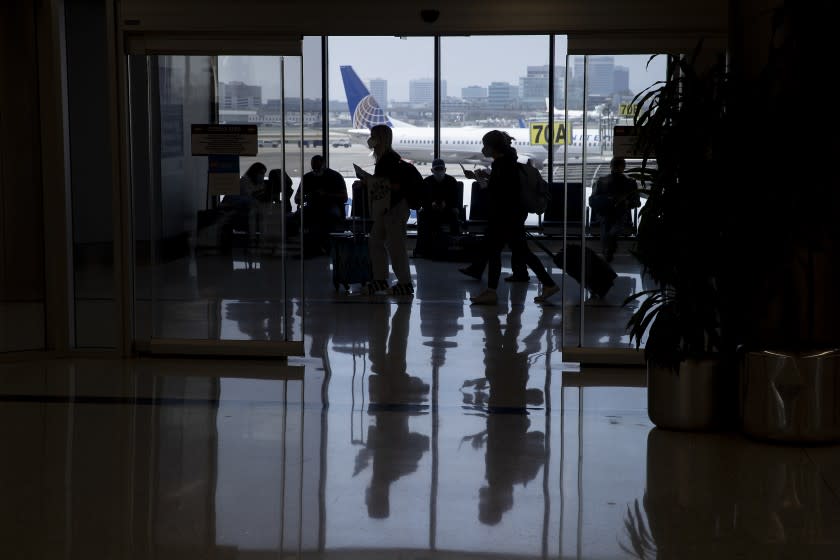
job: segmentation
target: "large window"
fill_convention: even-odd
[[[394,129],[394,148],[408,159],[431,161],[433,149],[430,141],[433,137],[432,89],[425,86],[434,76],[433,38],[362,37],[329,37],[329,94],[330,166],[344,176],[350,185],[355,177],[353,163],[372,172],[374,163],[366,144],[369,128],[375,124],[390,123]]]
[[[447,171],[465,184],[464,200],[467,218],[473,214],[472,192],[479,187],[463,177],[462,165],[468,169],[487,166],[491,162],[481,155],[482,137],[489,130],[498,129],[510,134],[521,161],[530,161],[547,174],[548,147],[541,135],[538,139],[532,132],[546,126],[549,91],[549,36],[472,36],[468,37],[445,37],[441,39],[441,78],[440,83],[441,115],[440,154],[447,164]],[[537,215],[530,215],[527,224],[537,225]]]
[[[625,327],[633,308],[622,303],[631,294],[642,289],[644,280],[639,263],[631,253],[639,218],[639,208],[631,208],[612,216],[604,216],[590,206],[589,200],[599,181],[610,174],[610,162],[614,155],[626,155],[615,151],[614,136],[615,127],[632,125],[635,108],[633,101],[636,95],[665,77],[665,56],[651,59],[650,55],[599,55],[568,55],[567,111],[570,135],[565,166],[558,167],[558,178],[565,178],[566,192],[567,243],[586,246],[608,262],[617,275],[609,290],[602,294],[592,293],[569,275],[565,275],[564,305],[567,310],[564,323],[564,348],[628,348],[630,343]],[[583,285],[598,278],[599,271],[592,266],[583,268]],[[628,157],[626,164],[627,175],[640,164],[640,160]],[[581,269],[580,263],[568,263],[568,270]],[[567,255],[577,255],[581,252],[567,251]],[[643,195],[639,200],[643,207],[645,199]]]

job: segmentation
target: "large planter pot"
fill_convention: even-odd
[[[677,370],[648,364],[647,372],[648,382],[648,416],[657,427],[675,430],[720,430],[734,427],[737,416],[737,377],[733,367],[726,361],[715,358],[697,360],[683,360]]]
[[[775,441],[812,443],[840,441],[840,348],[828,351],[809,353],[789,353],[766,351],[745,352],[741,362],[741,373],[740,418],[742,431],[748,436]]]

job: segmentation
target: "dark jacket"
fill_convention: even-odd
[[[336,209],[339,215],[344,215],[344,205],[348,198],[346,184],[342,175],[330,168],[325,168],[323,175],[318,176],[314,172],[310,171],[303,176],[300,186],[295,194],[294,200],[299,205],[301,201],[301,186],[305,195],[306,204],[316,209]]]
[[[513,154],[496,158],[492,163],[490,177],[488,183],[488,218],[491,223],[496,223],[500,225],[522,225],[528,216],[521,199],[520,188],[520,181],[515,152]]]
[[[392,150],[388,150],[383,154],[375,164],[374,175],[380,177],[388,177],[392,185],[399,185],[401,182],[399,162],[402,158],[398,153]],[[392,208],[405,198],[401,189],[391,189],[391,206]]]
[[[444,201],[447,209],[458,209],[460,205],[458,198],[458,184],[455,178],[447,174],[442,181],[438,182],[433,175],[425,178],[423,181],[424,185],[422,202],[423,208],[430,208],[433,202],[439,204]]]
[[[600,217],[608,223],[618,223],[622,221],[630,224],[632,220],[630,209],[640,207],[640,199],[636,181],[621,173],[612,173],[598,179],[589,201],[591,208],[598,213]]]

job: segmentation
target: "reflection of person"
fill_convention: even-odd
[[[429,385],[417,377],[409,375],[406,371],[406,351],[412,305],[408,304],[397,304],[393,318],[389,317],[392,305],[378,305],[371,309],[370,358],[372,375],[369,379],[370,405],[368,411],[375,419],[375,423],[368,429],[366,445],[356,457],[354,475],[359,473],[372,462],[372,474],[370,484],[366,491],[366,502],[369,516],[373,518],[387,518],[390,512],[390,485],[403,476],[414,473],[424,453],[429,450],[429,436],[410,431],[409,420],[411,414],[421,413],[429,391]]]
[[[411,279],[408,255],[406,245],[406,223],[410,213],[408,203],[401,188],[400,155],[392,149],[392,130],[386,125],[377,125],[371,128],[368,146],[373,152],[376,163],[374,175],[359,178],[366,185],[370,202],[372,225],[369,237],[370,258],[372,267],[372,279],[365,290],[369,295],[387,291],[395,295],[414,295],[414,288]],[[389,289],[387,281],[389,256],[397,282]]]
[[[499,317],[495,312],[484,315],[485,349],[485,376],[489,390],[487,395],[479,393],[469,398],[481,409],[486,410],[486,431],[466,438],[486,445],[485,462],[485,475],[487,484],[479,489],[479,521],[492,526],[500,521],[504,512],[513,507],[513,486],[518,483],[525,484],[536,477],[546,460],[544,434],[540,431],[529,431],[530,423],[526,407],[541,405],[543,401],[542,390],[535,388],[528,389],[528,353],[519,351],[517,341],[521,328],[521,315],[524,308],[518,305],[513,307],[507,317],[507,325],[503,335]],[[470,382],[473,386],[482,388],[479,382]]]
[[[344,220],[346,216],[345,205],[348,198],[346,185],[342,176],[337,172],[325,166],[324,159],[322,155],[316,155],[311,158],[311,171],[304,175],[294,197],[304,221],[304,226],[309,235],[306,245],[311,242],[313,246],[326,251],[329,233],[343,229]]]
[[[590,207],[600,216],[600,231],[603,255],[608,262],[612,261],[617,245],[617,237],[632,226],[631,209],[641,206],[636,181],[624,175],[626,162],[623,157],[615,156],[610,163],[610,175],[599,178],[589,199]]]
[[[460,232],[459,219],[458,183],[454,177],[446,173],[445,162],[441,159],[435,159],[432,163],[432,174],[423,180],[423,195],[422,206],[418,213],[418,226],[417,243],[415,252],[422,255],[434,255],[442,253],[447,247],[438,240],[444,239],[441,234],[444,225],[448,226],[449,233],[454,235]]]
[[[502,131],[492,130],[482,137],[483,148],[482,152],[485,156],[493,158],[490,177],[488,181],[489,207],[487,232],[485,240],[488,257],[488,288],[480,294],[471,298],[473,304],[497,304],[497,289],[501,271],[501,251],[507,243],[513,253],[519,253],[526,264],[537,276],[541,283],[541,293],[533,299],[536,303],[543,303],[560,290],[537,256],[533,254],[527,246],[524,225],[528,213],[521,200],[520,193],[519,172],[517,168],[517,153],[511,144],[512,138]]]

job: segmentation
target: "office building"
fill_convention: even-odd
[[[261,86],[245,84],[241,82],[233,82],[229,83],[219,82],[219,89],[220,105],[222,109],[247,110],[256,110],[261,108],[262,102],[262,90]]]
[[[515,85],[505,82],[491,82],[488,87],[488,103],[489,107],[499,109],[512,108],[514,104],[519,98],[519,88]]]
[[[380,78],[374,78],[369,81],[369,89],[371,94],[379,103],[381,107],[386,108],[389,106],[388,89],[388,84],[387,80]]]
[[[430,78],[410,80],[409,85],[409,102],[417,104],[432,104],[434,101],[434,80]],[[446,84],[446,80],[441,80],[441,98],[445,98],[447,94]]]

